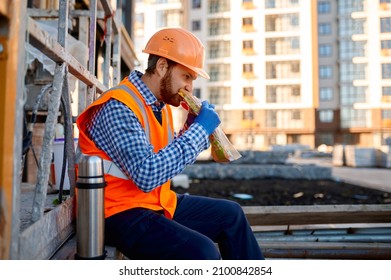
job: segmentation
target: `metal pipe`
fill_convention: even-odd
[[[87,259],[91,260],[96,259],[105,259],[106,255],[104,244],[104,188],[106,184],[104,179],[103,162],[101,158],[97,156],[90,156],[82,155],[78,163],[79,171],[76,185],[77,215],[76,223],[77,247],[76,259]]]

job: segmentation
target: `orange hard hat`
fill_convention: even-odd
[[[166,28],[157,32],[150,38],[143,51],[145,53],[157,55],[169,59],[182,65],[192,70],[204,78],[209,79],[209,75],[203,70],[205,50],[203,45],[197,37],[188,31],[182,28]]]

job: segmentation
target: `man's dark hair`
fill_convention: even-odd
[[[147,68],[145,71],[147,74],[152,75],[154,72],[155,71],[157,62],[159,58],[161,58],[162,57],[157,55],[151,54],[150,54],[148,59],[148,63]],[[167,62],[169,68],[175,66],[177,63],[173,61],[166,58],[165,58]]]

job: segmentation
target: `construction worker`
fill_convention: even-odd
[[[144,74],[135,70],[117,86],[107,91],[87,108],[77,119],[79,131],[79,145],[82,153],[89,155],[99,155],[104,161],[106,186],[105,193],[105,243],[114,246],[130,259],[264,259],[261,251],[240,205],[233,201],[188,195],[175,194],[170,188],[170,179],[182,172],[186,166],[192,164],[200,153],[209,147],[209,137],[221,122],[213,106],[204,100],[198,117],[188,113],[185,128],[175,137],[170,106],[179,106],[183,100],[178,91],[182,88],[191,92],[193,82],[199,75],[208,79],[208,74],[203,70],[204,58],[204,47],[200,40],[191,33],[181,28],[166,28],[155,33],[150,39],[143,52],[149,53],[148,66]]]

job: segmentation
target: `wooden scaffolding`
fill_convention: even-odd
[[[122,1],[98,0],[37,0],[33,1],[19,0],[13,1],[9,0],[0,2],[0,29],[4,31],[0,36],[0,75],[5,78],[0,87],[1,104],[0,121],[0,146],[2,150],[0,154],[0,170],[1,174],[0,189],[1,206],[0,211],[0,259],[48,259],[74,231],[75,144],[74,117],[109,87],[118,83],[126,70],[125,76],[138,62],[129,33],[122,24],[121,13]],[[70,192],[63,196],[63,173],[59,191],[58,205],[49,211],[45,208],[48,191],[51,186],[51,167],[53,163],[53,141],[60,119],[64,129],[64,164],[67,168]],[[42,121],[42,144],[40,154],[37,158],[36,182],[32,188],[33,196],[31,209],[22,209],[23,185],[22,179],[29,142],[36,129],[31,119]],[[72,78],[77,86],[77,101],[71,93],[69,82]],[[32,62],[37,66],[34,71],[25,63],[32,54]],[[23,210],[27,210],[29,222],[23,221]],[[53,64],[53,73],[47,70],[49,62]],[[23,121],[27,113],[29,118],[27,127]],[[28,88],[28,82],[35,85]]]

